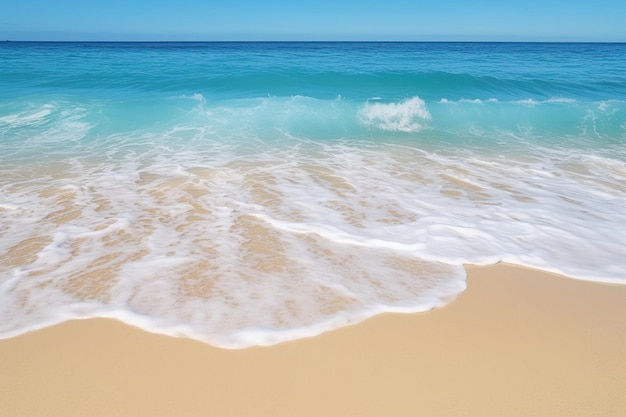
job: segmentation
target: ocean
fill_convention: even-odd
[[[626,44],[538,43],[376,43],[308,42],[108,43],[0,42],[0,339],[76,318],[113,317],[152,332],[197,339],[226,349],[265,345],[312,336],[387,312],[422,312],[452,302],[466,287],[464,264],[512,263],[601,283],[626,284]]]

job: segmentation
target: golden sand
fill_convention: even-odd
[[[275,416],[358,417],[443,416],[553,417],[626,416],[626,286],[612,286],[579,281],[522,268],[502,264],[489,267],[469,267],[468,290],[446,307],[422,314],[378,316],[363,323],[318,336],[265,348],[222,350],[194,341],[151,334],[112,320],[101,319],[74,321],[0,342],[0,416]]]

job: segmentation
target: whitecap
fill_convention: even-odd
[[[425,128],[432,117],[428,110],[424,101],[418,97],[414,97],[398,103],[366,103],[359,111],[359,115],[361,123],[368,127],[372,127],[386,131],[412,133],[421,131]]]

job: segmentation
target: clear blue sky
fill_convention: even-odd
[[[227,1],[187,0],[2,0],[0,19],[0,39],[21,40],[442,40],[619,41],[626,42],[626,0],[498,0],[431,0],[427,1],[415,0],[317,0],[313,1],[259,0],[231,0]]]

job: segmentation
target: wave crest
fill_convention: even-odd
[[[359,110],[359,116],[361,123],[367,126],[387,131],[413,133],[418,132],[427,127],[426,123],[432,119],[424,101],[418,97],[414,97],[398,103],[367,103]]]

